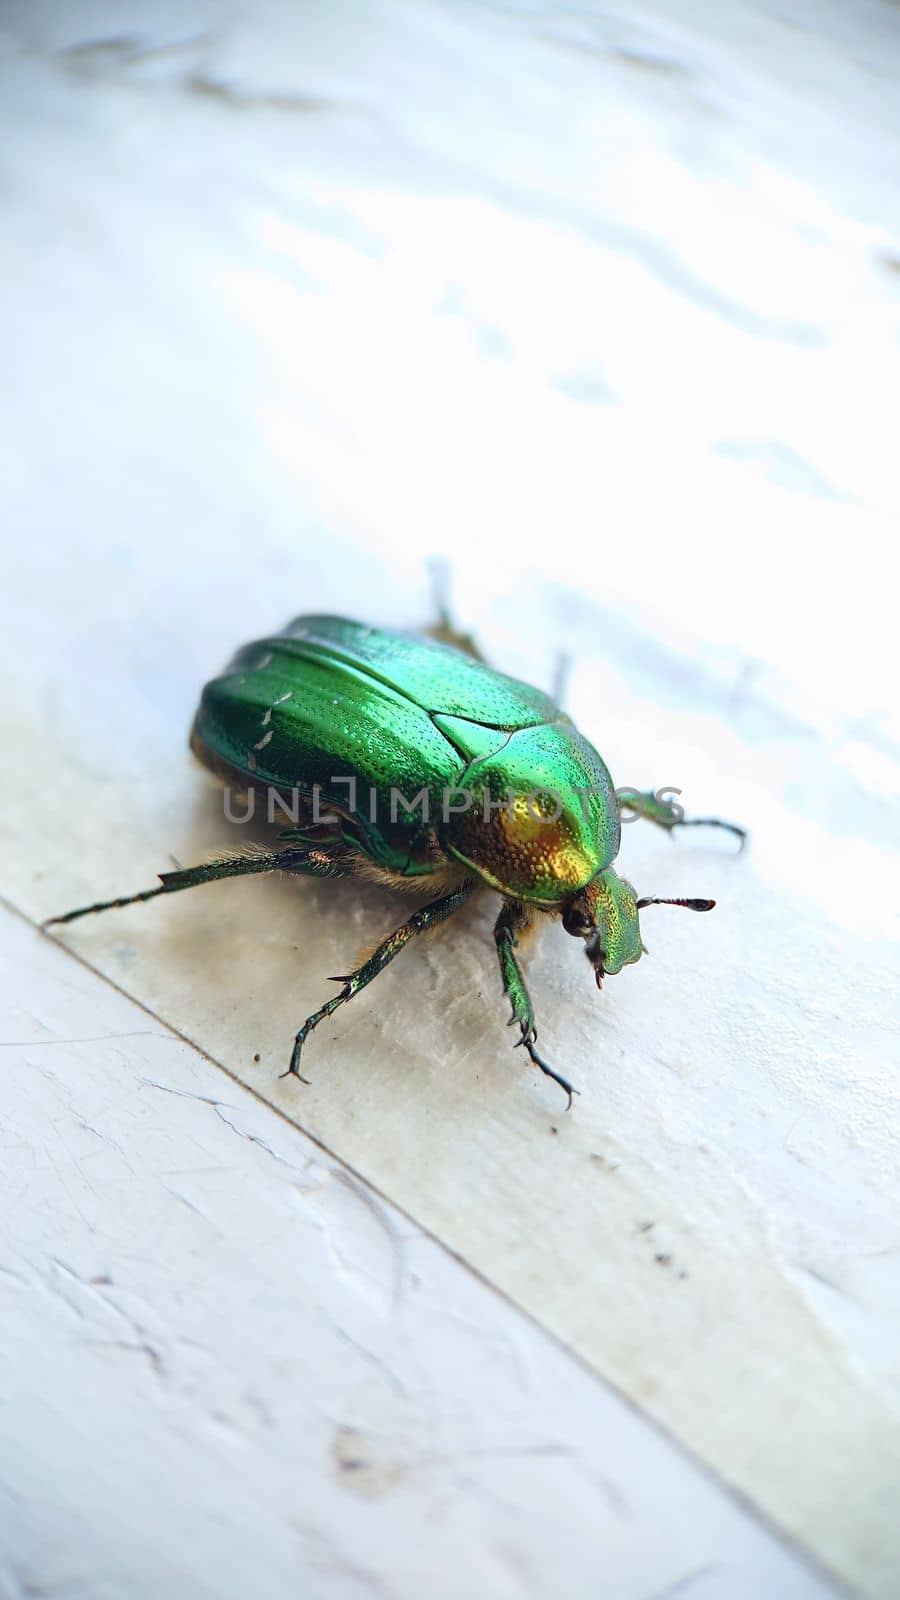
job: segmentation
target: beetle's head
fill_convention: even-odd
[[[710,911],[716,902],[706,899],[676,899],[638,898],[632,886],[610,868],[597,875],[582,889],[568,900],[563,909],[563,924],[567,932],[585,940],[585,952],[593,968],[598,988],[602,987],[603,976],[619,973],[625,965],[636,962],[645,951],[641,938],[639,911],[649,905],[672,904],[696,911]]]

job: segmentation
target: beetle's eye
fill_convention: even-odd
[[[586,937],[594,928],[594,922],[588,915],[584,907],[576,903],[568,905],[563,914],[563,925],[566,932],[574,936]]]

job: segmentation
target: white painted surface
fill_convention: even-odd
[[[731,813],[754,830],[747,858],[629,828],[622,859],[643,892],[714,894],[715,922],[658,911],[646,961],[596,998],[578,949],[550,929],[529,965],[544,1047],[584,1091],[571,1118],[509,1051],[485,906],[400,963],[313,1043],[310,1090],[276,1081],[292,1034],[335,972],[398,917],[396,902],[347,886],[235,883],[70,930],[79,953],[291,1117],[559,1336],[862,1593],[894,1596],[900,1577],[896,1088],[893,1053],[898,825],[894,597],[881,568],[898,510],[892,455],[897,399],[897,13],[881,5],[729,11],[695,6],[570,12],[452,6],[91,6],[6,9],[3,250],[14,376],[0,427],[10,565],[3,622],[4,892],[30,918],[150,883],[171,855],[195,861],[226,839],[218,800],[188,763],[183,742],[198,686],[237,643],[312,607],[413,624],[427,612],[423,555],[453,554],[459,613],[498,664],[545,682],[562,644],[577,661],[569,705],[623,784],[678,784],[693,811]],[[173,1140],[186,1108],[171,1096]]]
[[[0,1301],[3,1335],[0,1593],[96,1597],[215,1596],[439,1597],[610,1596],[625,1600],[670,1592],[720,1600],[823,1600],[834,1592],[621,1400],[390,1205],[127,999],[5,912],[0,915],[4,1002],[0,1096],[6,1196],[0,1226]]]

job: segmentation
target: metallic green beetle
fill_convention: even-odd
[[[572,1096],[573,1088],[537,1053],[534,1014],[515,948],[538,912],[561,915],[565,931],[582,939],[597,982],[638,960],[643,950],[638,912],[650,904],[674,904],[700,911],[713,908],[712,900],[641,898],[611,867],[619,851],[622,806],[669,829],[686,823],[680,808],[653,795],[629,791],[618,798],[603,760],[551,698],[538,689],[489,669],[467,637],[454,633],[445,617],[433,636],[388,632],[336,617],[306,615],[291,622],[281,633],[241,648],[224,673],[205,685],[190,737],[195,754],[230,786],[277,795],[295,825],[281,833],[279,849],[248,851],[160,876],[160,887],[51,918],[53,924],[230,876],[279,870],[321,876],[365,875],[399,888],[429,890],[432,896],[354,972],[337,979],[342,989],[305,1022],[296,1037],[288,1071],[298,1076],[303,1043],[315,1027],[372,980],[415,935],[445,920],[482,886],[503,897],[494,932],[504,989],[530,1060]],[[743,830],[715,819],[695,820],[731,829],[743,839]]]

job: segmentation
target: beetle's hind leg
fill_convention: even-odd
[[[415,935],[437,925],[458,909],[468,898],[475,886],[470,882],[465,882],[449,893],[416,910],[408,920],[380,943],[370,957],[353,973],[332,979],[342,985],[341,991],[308,1018],[296,1035],[289,1067],[282,1076],[294,1075],[306,1082],[299,1070],[302,1049],[310,1033],[322,1022],[373,980],[395,957]]]
[[[568,1096],[568,1110],[577,1091],[541,1057],[536,1048],[536,1027],[531,1001],[515,951],[519,936],[531,926],[532,915],[522,902],[508,899],[503,905],[494,928],[494,936],[498,954],[504,991],[511,1004],[510,1025],[517,1024],[522,1034],[516,1045],[524,1047],[533,1063],[546,1075],[555,1081]]]
[[[652,822],[671,833],[675,828],[688,826],[721,828],[737,836],[740,841],[740,849],[743,850],[747,837],[747,831],[738,825],[719,818],[686,818],[681,807],[673,799],[663,798],[665,791],[655,793],[624,789],[616,792],[620,808],[631,811],[635,816]]]
[[[129,896],[93,903],[45,920],[42,926],[46,928],[71,922],[84,916],[147,901],[158,896],[187,889],[223,878],[283,871],[319,876],[341,875],[345,869],[343,863],[346,852],[333,848],[294,845],[277,851],[251,850],[212,860],[194,867],[160,874],[158,886]]]

